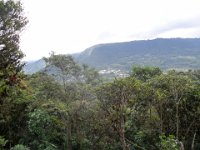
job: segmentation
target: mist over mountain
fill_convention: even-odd
[[[160,39],[148,40],[143,40],[126,42],[116,43],[101,44],[93,46],[89,48],[78,54],[73,55],[76,61],[95,67],[100,70],[104,69],[113,68],[111,69],[129,70],[133,65],[150,66],[157,66],[164,70],[171,69],[178,69],[182,70],[189,69],[200,69],[200,38],[174,38],[168,39],[158,38]],[[39,62],[41,62],[41,66],[44,66],[44,62],[40,61],[36,61],[35,67],[33,61],[30,66],[29,62],[24,69],[26,73],[31,71],[33,72],[40,68]]]

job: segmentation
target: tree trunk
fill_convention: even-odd
[[[67,150],[72,150],[72,144],[71,131],[71,125],[72,124],[68,123],[67,128]]]
[[[191,150],[194,150],[195,141],[196,135],[196,131],[195,131],[192,142]]]
[[[11,141],[11,132],[10,125],[8,126],[9,132],[8,130],[9,134],[9,148],[11,149],[12,146]]]
[[[182,142],[180,142],[180,150],[184,150],[184,146]]]
[[[162,107],[160,105],[160,112],[161,110],[160,115],[160,134],[164,133],[163,132],[163,116]]]
[[[179,109],[179,105],[180,104],[176,103],[176,139],[179,140],[179,114],[178,113]]]
[[[119,131],[120,137],[120,141],[122,145],[122,149],[125,150],[129,150],[128,146],[126,142],[125,133],[124,125],[125,125],[123,116],[120,120],[120,127]]]
[[[127,150],[127,146],[124,133],[123,128],[120,132],[120,141],[122,145],[122,149],[125,150]]]
[[[65,124],[65,134],[66,132],[65,139],[64,150],[72,150],[72,146],[71,133],[71,124],[69,120],[69,117],[67,118],[66,119],[62,113],[61,115],[62,120]]]
[[[152,116],[151,105],[150,103],[149,108],[149,112],[150,118],[150,122],[152,117],[150,116]]]

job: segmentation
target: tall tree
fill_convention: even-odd
[[[92,87],[97,85],[97,82],[99,77],[97,72],[93,69],[92,69],[85,65],[80,65],[73,60],[72,56],[62,55],[55,55],[53,52],[49,58],[44,58],[46,63],[46,69],[45,71],[49,74],[54,77],[54,78],[61,87],[61,93],[63,93],[64,97],[62,105],[62,108],[58,109],[64,111],[59,111],[60,116],[65,128],[64,131],[66,134],[66,141],[65,141],[67,150],[68,149],[73,149],[74,146],[73,141],[73,135],[77,136],[79,134],[74,134],[74,131],[78,133],[80,133],[81,127],[80,127],[83,122],[81,124],[78,118],[82,118],[84,115],[83,116],[79,115],[82,110],[86,111],[85,106],[90,107],[86,101],[89,100],[94,100],[95,96],[94,91],[92,93]],[[80,137],[79,136],[77,141],[79,146],[83,143],[80,139]]]
[[[11,147],[13,143],[20,139],[17,133],[20,129],[20,128],[18,123],[22,123],[23,121],[19,119],[21,115],[24,115],[25,104],[18,101],[19,99],[23,99],[23,93],[20,89],[21,78],[20,71],[22,70],[23,64],[20,60],[23,58],[23,54],[20,50],[19,46],[20,38],[20,34],[23,29],[27,23],[27,20],[23,13],[23,9],[20,1],[8,0],[1,0],[0,3],[0,133],[4,135],[9,141],[9,147]]]
[[[23,59],[23,54],[20,50],[19,46],[20,38],[20,33],[24,28],[27,23],[27,21],[26,17],[24,17],[23,13],[23,9],[21,4],[20,1],[14,2],[16,1],[10,0],[6,1],[2,0],[4,1],[0,1],[0,86],[2,92],[0,92],[2,98],[2,94],[7,94],[2,90],[5,86],[5,84],[8,85],[12,85],[16,83],[17,79],[17,75],[22,69],[23,64],[21,62],[22,57]],[[2,101],[1,98],[0,103]]]
[[[127,139],[126,134],[126,125],[128,122],[128,118],[130,117],[131,113],[133,110],[134,104],[137,98],[137,94],[138,94],[141,87],[140,83],[137,79],[133,78],[125,78],[127,79],[123,79],[115,80],[115,81],[104,85],[100,87],[97,91],[97,96],[100,101],[100,105],[102,109],[103,110],[110,121],[110,125],[115,134],[118,135],[119,141],[122,149],[124,150],[128,150],[130,149],[130,145],[135,145]]]

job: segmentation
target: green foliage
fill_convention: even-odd
[[[144,67],[134,66],[132,70],[132,72],[131,76],[133,76],[142,81],[145,81],[152,78],[156,76],[158,76],[162,74],[162,70],[161,72],[160,68],[156,67],[148,67],[150,66]]]
[[[1,136],[0,137],[0,149],[2,150],[8,141],[6,140]]]
[[[63,55],[56,55],[55,56],[54,51],[49,58],[44,58],[44,59],[46,63],[46,69],[51,69],[51,67],[55,67],[56,71],[57,72],[52,72],[57,74],[54,75],[58,75],[56,76],[60,77],[60,80],[64,80],[64,78],[68,78],[73,81],[80,75],[80,69],[81,69],[79,65],[73,60],[72,56],[68,55],[69,56]]]
[[[41,135],[42,140],[46,135],[46,134],[45,130],[49,128],[48,127],[51,125],[51,121],[49,115],[48,116],[47,112],[40,110],[37,109],[35,110],[34,111],[30,113],[29,118],[30,118],[28,122],[29,129],[31,133],[35,135],[40,137]]]
[[[0,3],[0,132],[8,141],[4,148],[6,149],[10,146],[17,144],[22,138],[26,134],[26,130],[22,133],[22,129],[24,130],[26,119],[25,115],[29,96],[28,91],[26,91],[26,85],[23,79],[24,76],[21,72],[23,65],[21,61],[23,57],[23,53],[20,51],[19,46],[20,39],[19,35],[24,28],[27,23],[27,20],[23,13],[23,9],[21,4],[19,1],[7,0],[6,1],[2,0]]]
[[[162,150],[179,150],[180,148],[178,145],[176,139],[175,141],[175,136],[173,135],[169,135],[168,137],[164,135],[161,135],[160,137]]]
[[[53,52],[49,58],[44,58],[46,65],[45,70],[29,76],[25,76],[20,72],[23,65],[20,60],[24,56],[19,49],[19,34],[27,22],[22,12],[23,10],[20,2],[10,0],[6,1],[0,1],[0,29],[2,32],[0,39],[0,134],[0,149],[23,150],[38,150],[56,150],[60,149],[77,150],[97,149],[102,150],[107,149],[111,150],[120,149],[127,150],[131,149],[152,150],[179,150],[178,143],[187,150],[191,148],[199,149],[198,144],[200,140],[200,121],[199,117],[200,113],[200,92],[199,71],[179,72],[174,70],[164,73],[158,67],[134,67],[131,76],[125,78],[117,79],[104,83],[96,70],[86,65],[80,65],[70,55],[55,55]],[[109,54],[110,59],[114,58],[113,52]],[[163,136],[164,133],[170,136]]]
[[[35,111],[29,113],[29,116],[28,127],[31,134],[34,139],[31,144],[34,147],[41,150],[46,149],[50,149],[52,150],[56,148],[56,146],[50,143],[50,142],[52,138],[52,131],[53,133],[52,125],[52,121],[50,117],[46,111],[38,109],[33,110]]]
[[[113,150],[120,149],[127,150],[131,149],[146,150],[176,150],[180,149],[177,142],[187,150],[191,148],[195,149],[199,149],[198,145],[200,129],[200,90],[199,71],[179,72],[173,70],[165,73],[156,67],[134,67],[131,76],[113,80],[109,82],[103,83],[97,71],[85,65],[81,65],[74,61],[73,56],[59,55],[55,55],[53,52],[49,58],[45,58],[46,66],[45,70],[35,74],[24,77],[20,70],[21,64],[20,60],[22,56],[18,55],[16,57],[17,62],[14,63],[5,55],[8,60],[8,67],[2,67],[0,64],[0,134],[0,149],[23,150],[37,150],[56,150],[60,149],[77,150],[97,149],[102,150]],[[3,15],[7,10],[13,10],[16,4],[16,9],[21,8],[21,3],[10,1],[0,1],[0,7],[7,7],[7,9],[0,10]],[[12,44],[12,39],[7,39],[8,41],[2,49],[12,46],[12,50],[19,54],[19,49]],[[26,25],[26,19],[22,16],[22,19]],[[17,29],[21,31],[23,23]],[[15,28],[8,25],[8,29]],[[9,51],[8,53],[16,54]],[[164,133],[169,136],[162,135]],[[18,37],[16,43],[18,43]],[[23,143],[23,145],[18,144]]]
[[[97,96],[100,101],[100,106],[104,112],[107,116],[107,119],[111,120],[110,121],[111,131],[115,133],[117,137],[118,134],[118,140],[116,137],[116,142],[120,142],[122,150],[123,149],[127,149],[129,146],[129,141],[127,141],[126,136],[126,132],[130,130],[130,128],[128,125],[129,120],[131,116],[131,114],[134,110],[133,109],[138,95],[137,95],[140,91],[141,85],[139,81],[134,78],[127,78],[125,79],[119,79],[115,80],[111,83],[106,84],[101,87],[97,90]]]
[[[164,74],[157,68],[137,68],[134,75],[130,77],[115,80],[108,83],[104,83],[99,85],[93,72],[85,66],[83,67],[79,66],[79,71],[75,74],[71,74],[70,71],[59,69],[62,65],[56,67],[59,71],[52,74],[39,73],[28,77],[29,85],[31,87],[35,102],[32,102],[30,109],[32,114],[29,123],[29,128],[31,135],[32,142],[28,142],[33,149],[58,149],[127,149],[131,148],[140,149],[148,149],[157,150],[161,148],[166,148],[170,149],[170,142],[172,147],[175,138],[170,136],[165,138],[159,139],[159,135],[163,133],[176,135],[176,139],[184,144],[186,150],[191,144],[190,139],[194,134],[194,129],[196,132],[200,124],[199,115],[200,102],[199,91],[199,85],[196,78],[193,78],[191,74],[184,73],[173,71],[168,72]],[[64,64],[65,59],[60,59],[57,56],[56,62],[61,60],[60,64]],[[51,68],[55,62],[51,62]],[[74,80],[69,80],[66,76]],[[87,81],[85,76],[89,76]]]
[[[23,145],[19,144],[16,145],[9,150],[31,150],[29,148]]]
[[[7,0],[9,1],[0,1],[0,29],[1,33],[0,40],[0,72],[1,72],[0,76],[0,80],[4,79],[5,80],[10,80],[11,76],[14,80],[14,75],[21,71],[23,65],[20,61],[23,57],[23,53],[20,51],[19,46],[19,35],[22,30],[27,23],[27,19],[23,15],[23,10],[22,6],[20,2],[16,2],[12,0]]]

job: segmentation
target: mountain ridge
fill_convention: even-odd
[[[77,62],[87,64],[96,68],[100,70],[102,69],[111,68],[123,70],[128,70],[132,65],[151,66],[157,66],[164,70],[169,69],[198,69],[200,66],[200,38],[167,38],[169,39],[161,38],[149,40],[140,40],[124,42],[98,44],[90,47],[86,49],[82,52],[77,54],[77,53],[72,55]]]
[[[78,57],[77,61],[91,65],[98,68],[104,67],[112,65],[112,67],[115,67],[111,64],[115,63],[116,64],[126,63],[124,58],[129,59],[129,66],[138,62],[139,65],[148,65],[148,64],[152,65],[161,66],[161,68],[165,69],[169,67],[160,65],[160,63],[155,63],[155,62],[157,58],[153,57],[158,56],[158,58],[165,56],[170,56],[170,59],[173,55],[176,56],[189,56],[190,54],[193,56],[200,53],[200,39],[198,38],[173,38],[169,39],[159,38],[158,39],[150,40],[143,40],[133,41],[118,43],[114,43],[95,45],[95,47],[91,47],[87,49],[82,53]],[[148,59],[147,63],[142,63],[143,58],[142,57],[149,59],[151,56],[153,59],[152,62]],[[88,50],[90,53],[90,55],[87,55]],[[137,60],[137,61],[131,61],[131,59],[133,60]],[[148,54],[150,56],[148,57],[147,56]],[[162,59],[158,59],[158,60],[162,60],[163,58]],[[167,62],[163,62],[161,63],[165,63]],[[118,68],[122,68],[124,67],[120,67]],[[171,55],[168,54],[171,53]],[[177,66],[176,64],[175,67]]]

